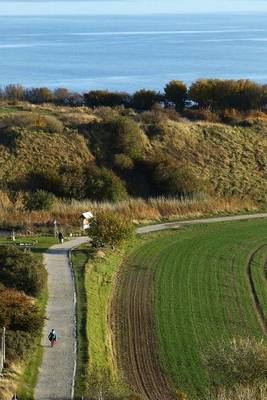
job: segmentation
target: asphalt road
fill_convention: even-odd
[[[48,286],[49,296],[46,313],[47,319],[44,327],[43,334],[42,345],[44,349],[43,359],[39,374],[37,385],[35,391],[35,400],[72,400],[75,367],[76,363],[76,342],[75,289],[71,266],[70,265],[68,255],[70,249],[85,242],[89,239],[82,237],[62,244],[51,247],[44,256],[45,263],[48,273]],[[50,344],[47,337],[53,327],[56,331],[59,338],[58,342],[54,348],[50,348]]]
[[[206,218],[193,220],[174,222],[151,225],[138,228],[135,230],[139,234],[144,234],[158,231],[162,230],[173,229],[177,229],[180,227],[188,225],[205,224],[221,222],[234,221],[248,220],[257,219],[267,218],[267,213],[259,213],[257,214],[242,215],[234,216],[220,217]]]

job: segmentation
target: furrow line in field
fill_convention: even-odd
[[[257,313],[258,319],[262,327],[262,328],[266,335],[267,335],[267,321],[265,317],[264,311],[260,302],[257,292],[256,287],[254,283],[252,270],[254,261],[258,253],[265,247],[267,247],[267,243],[257,248],[251,255],[249,259],[248,264],[247,271],[252,295],[254,300],[255,306]]]
[[[145,267],[140,267],[131,264],[126,271],[122,271],[113,303],[115,319],[115,334],[116,346],[121,366],[125,373],[127,379],[135,392],[142,395],[144,400],[171,400],[173,397],[160,366],[160,364],[157,353],[157,348],[155,334],[153,282],[154,274],[149,256]]]

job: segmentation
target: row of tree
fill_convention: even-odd
[[[169,82],[165,87],[163,93],[152,90],[141,89],[132,95],[126,92],[113,92],[105,90],[94,90],[83,94],[70,92],[67,88],[59,88],[53,91],[45,87],[39,88],[24,88],[23,86],[11,84],[0,90],[0,99],[11,101],[27,101],[34,104],[50,103],[52,102],[58,105],[80,106],[84,105],[92,108],[103,107],[111,107],[122,106],[126,108],[132,108],[139,111],[151,110],[157,103],[164,107],[175,107],[177,111],[182,111],[187,105],[218,111],[229,109],[236,109],[241,111],[256,110],[265,108],[267,104],[267,86],[248,80],[199,79],[188,88],[184,82],[176,80]]]

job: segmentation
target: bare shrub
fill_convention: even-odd
[[[207,398],[206,400],[266,400],[267,396],[267,386],[266,384],[262,384],[260,385],[253,385],[247,386],[237,385],[233,388],[229,389],[224,388],[218,389],[217,393]]]
[[[229,342],[223,342],[218,347],[210,349],[203,355],[203,359],[213,385],[220,387],[222,386],[230,389],[238,385],[253,387],[259,386],[267,381],[267,347],[265,342],[252,339],[234,339]]]

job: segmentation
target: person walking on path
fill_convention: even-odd
[[[60,243],[63,244],[64,242],[64,236],[63,232],[59,232],[58,237]]]
[[[56,329],[52,329],[48,336],[48,338],[51,344],[51,347],[53,347],[56,342],[57,338],[57,334],[55,330]]]

